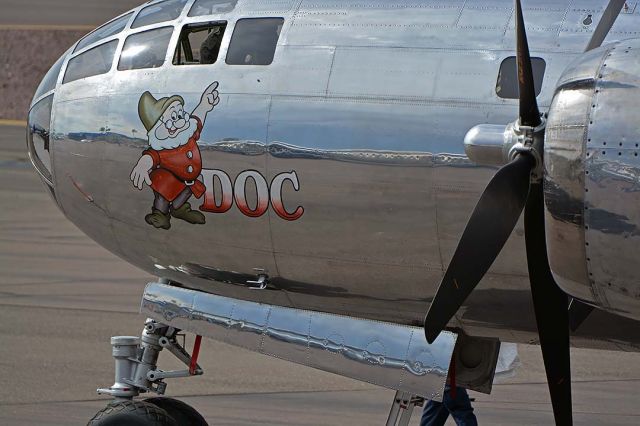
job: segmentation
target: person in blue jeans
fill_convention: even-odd
[[[458,426],[477,426],[478,424],[466,389],[457,386],[453,391],[448,383],[444,390],[443,403],[431,400],[426,404],[423,410],[420,426],[444,426],[450,413]]]

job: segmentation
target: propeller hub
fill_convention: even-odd
[[[507,125],[491,125],[483,124],[474,127],[467,132],[464,140],[465,152],[471,161],[478,165],[493,166],[502,166],[512,161],[518,155],[531,155],[536,163],[532,173],[532,182],[537,183],[541,181],[543,173],[543,166],[542,159],[544,136],[546,124],[545,118],[541,116],[541,123],[535,127],[520,125],[520,119]]]
[[[539,125],[535,127],[519,125],[519,120],[513,123],[512,132],[516,135],[518,142],[509,150],[509,161],[512,161],[518,155],[529,155],[534,159],[535,163],[531,175],[531,183],[539,183],[542,181],[544,169],[543,164],[543,154],[544,138],[546,126],[546,120],[541,116]]]

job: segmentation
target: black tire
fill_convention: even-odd
[[[87,426],[178,426],[178,424],[166,411],[155,405],[142,401],[123,401],[119,402],[112,402],[99,412],[89,421]]]
[[[165,397],[155,397],[146,399],[145,402],[152,404],[166,411],[176,422],[180,426],[208,426],[208,424],[204,418],[191,406],[183,402],[176,399]]]

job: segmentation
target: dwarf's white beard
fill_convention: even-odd
[[[173,149],[181,146],[187,144],[188,140],[190,139],[197,128],[197,121],[192,118],[189,122],[189,128],[179,133],[177,136],[168,138],[163,140],[158,139],[155,134],[156,127],[159,125],[164,125],[161,121],[148,132],[148,137],[149,145],[153,150]]]

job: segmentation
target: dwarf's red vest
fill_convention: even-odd
[[[196,198],[200,198],[204,193],[206,189],[203,183],[198,178],[202,169],[202,163],[201,154],[197,142],[199,140],[202,129],[202,123],[199,118],[192,116],[197,122],[197,128],[186,144],[172,149],[155,150],[151,148],[144,151],[141,155],[150,155],[153,160],[153,169],[150,173],[150,177],[152,182],[151,188],[169,201],[173,201],[185,188],[190,187]]]

